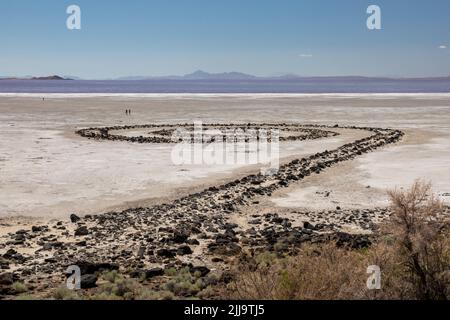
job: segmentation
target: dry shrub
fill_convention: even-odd
[[[450,295],[450,279],[449,275],[450,269],[450,247],[449,234],[447,228],[445,211],[443,205],[431,192],[431,186],[421,181],[416,181],[409,191],[403,192],[397,190],[389,192],[391,200],[393,213],[390,223],[386,227],[387,232],[393,235],[395,250],[399,264],[403,267],[403,279],[410,284],[413,297],[419,299],[446,300]]]
[[[392,217],[383,227],[376,244],[369,249],[353,250],[338,247],[332,243],[317,245],[304,244],[293,257],[280,258],[267,253],[255,258],[247,258],[235,268],[236,279],[225,288],[222,298],[263,300],[278,299],[285,300],[302,299],[448,299],[450,295],[450,234],[446,225],[443,205],[431,193],[430,185],[417,181],[407,192],[393,191],[389,192],[392,209]],[[378,290],[368,290],[366,284],[368,278],[367,269],[371,265],[378,265],[382,272],[382,288]]]
[[[344,299],[354,295],[354,288],[358,287],[358,295],[365,287],[365,278],[364,255],[359,253],[337,248],[333,243],[321,246],[311,245],[303,246],[296,256],[283,259],[272,256],[264,261],[258,261],[252,263],[253,267],[241,266],[237,281],[231,284],[231,295],[227,298],[264,300],[269,299],[282,300],[299,299],[334,299],[339,298]]]

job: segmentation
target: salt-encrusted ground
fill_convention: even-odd
[[[36,293],[60,285],[67,265],[80,264],[94,268],[105,266],[135,275],[146,269],[190,265],[192,270],[226,269],[231,258],[244,250],[284,250],[304,242],[333,240],[358,248],[370,245],[369,235],[383,219],[388,218],[386,188],[406,187],[418,178],[430,179],[444,200],[448,200],[450,155],[448,149],[450,96],[383,96],[241,96],[213,97],[209,96],[107,97],[45,97],[1,97],[0,192],[0,242],[1,268],[13,272],[13,278],[26,282]],[[160,123],[190,123],[195,120],[210,123],[272,123],[274,127],[283,127],[287,123],[311,124],[310,128],[330,132],[305,141],[281,142],[281,171],[272,177],[255,176],[260,166],[174,165],[169,156],[174,145],[88,139],[75,134],[80,128]],[[133,109],[132,116],[125,116],[125,108]],[[141,129],[133,133],[129,129],[127,135],[139,134]],[[355,127],[372,127],[361,130]]]
[[[333,206],[338,202],[344,205],[381,204],[385,201],[384,192],[386,188],[409,185],[417,177],[431,180],[437,192],[450,192],[449,169],[450,95],[417,95],[407,96],[385,95],[273,96],[269,95],[255,96],[180,96],[76,97],[66,98],[48,95],[44,102],[40,96],[28,97],[0,97],[0,171],[1,175],[0,194],[0,216],[64,217],[74,212],[79,214],[96,213],[113,208],[125,208],[136,203],[151,203],[158,198],[175,196],[195,186],[214,183],[228,178],[238,171],[250,170],[241,166],[176,166],[169,160],[172,146],[103,142],[84,140],[74,134],[75,129],[84,127],[147,123],[179,123],[200,120],[204,122],[292,122],[391,127],[407,130],[407,137],[401,145],[361,157],[342,170],[337,169],[315,180],[306,181],[274,200],[278,205],[317,208]],[[281,145],[281,157],[310,154],[343,143],[355,137],[350,133],[320,141],[295,142]],[[328,200],[320,196],[321,191],[332,191]],[[125,116],[125,107],[133,110],[132,117]]]

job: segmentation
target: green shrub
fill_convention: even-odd
[[[79,300],[80,298],[76,292],[65,287],[60,287],[56,289],[55,289],[52,294],[52,297],[57,300]]]
[[[24,284],[20,282],[14,282],[11,286],[11,287],[17,295],[18,294],[24,293],[28,291],[28,287]]]
[[[450,298],[450,243],[449,216],[442,204],[432,195],[430,185],[418,181],[407,191],[390,191],[392,217],[383,226],[376,243],[367,249],[353,250],[338,247],[332,243],[316,245],[305,244],[299,248],[295,256],[282,258],[266,253],[253,257],[241,258],[234,270],[235,280],[222,288],[221,299],[247,299],[251,300],[270,299],[290,300],[295,299],[396,299],[445,300]],[[382,272],[382,286],[380,290],[367,290],[367,266],[378,265]]]

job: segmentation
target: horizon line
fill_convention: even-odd
[[[367,75],[299,75],[292,73],[288,73],[277,75],[269,75],[261,76],[235,71],[231,71],[212,73],[198,70],[191,73],[180,75],[129,75],[113,77],[81,77],[73,75],[49,74],[51,75],[27,75],[23,76],[11,75],[0,75],[0,80],[67,80],[90,81],[132,81],[155,80],[183,80],[183,81],[208,79],[213,80],[279,80],[300,79],[351,78],[380,79],[399,80],[410,80],[443,79],[450,78],[450,74],[445,75],[427,76],[423,75],[417,76],[383,76],[379,75],[375,76]]]

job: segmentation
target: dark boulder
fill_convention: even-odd
[[[210,273],[210,269],[205,266],[194,266],[189,269],[191,270],[189,270],[191,274],[195,274],[197,273],[201,276],[199,277],[203,277]]]
[[[45,226],[32,226],[32,232],[36,233],[41,232],[47,229],[47,227]]]
[[[174,250],[164,249],[165,248],[157,250],[156,254],[160,257],[169,258],[174,258],[176,256],[176,252]]]
[[[119,266],[114,264],[108,263],[94,263],[86,261],[79,261],[73,264],[79,267],[82,275],[87,274],[94,274],[100,271],[107,271],[118,270]]]
[[[71,214],[70,217],[71,222],[74,223],[75,223],[81,220],[81,218],[74,214]]]
[[[227,256],[234,256],[239,254],[240,253],[242,249],[239,245],[234,242],[216,242],[208,245],[208,249],[211,254]]]
[[[193,253],[192,249],[187,245],[183,245],[179,247],[178,246],[177,253],[179,255],[188,255]]]
[[[94,288],[98,285],[96,283],[98,279],[98,276],[94,274],[85,274],[81,276],[81,288],[83,289],[87,289]]]
[[[4,274],[0,274],[0,285],[12,285],[14,282],[15,281],[14,276],[12,273],[2,273]]]
[[[54,248],[61,248],[65,245],[63,243],[58,241],[53,241],[55,242],[48,242],[43,244],[43,250],[45,251],[52,250]]]
[[[311,230],[315,230],[315,226],[310,223],[310,222],[307,221],[303,223],[303,228]]]
[[[146,279],[149,279],[155,277],[164,275],[164,270],[161,268],[153,268],[145,271],[145,275]]]
[[[190,245],[198,245],[200,244],[198,240],[196,239],[190,239],[186,241],[188,242],[187,243]]]
[[[11,259],[16,253],[17,255],[17,251],[16,250],[11,248],[12,249],[8,249],[6,253],[2,256],[7,259]]]
[[[139,269],[132,272],[130,275],[133,278],[141,278],[145,279],[145,280],[164,275],[164,271],[162,268],[156,267],[158,268],[154,268],[147,270]]]
[[[183,230],[179,231],[175,231],[173,236],[171,240],[175,243],[182,244],[180,243],[185,243],[188,239],[190,235],[188,231],[186,230]]]
[[[341,232],[339,232],[334,235],[332,240],[336,241],[336,245],[340,247],[345,247],[353,249],[361,249],[365,248],[370,247],[372,243],[368,235],[354,235]]]
[[[87,227],[86,226],[82,226],[78,228],[75,231],[75,236],[84,236],[89,234],[89,231]]]

